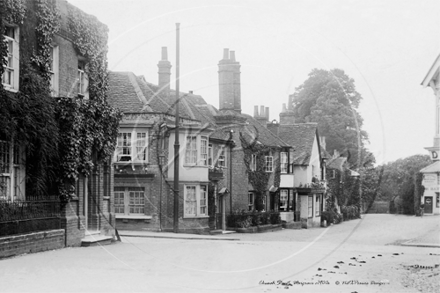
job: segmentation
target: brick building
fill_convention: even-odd
[[[27,168],[26,162],[27,146],[18,144],[13,138],[3,136],[0,131],[0,206],[2,210],[0,218],[0,257],[84,244],[102,240],[109,241],[114,237],[114,215],[112,209],[113,191],[110,187],[113,171],[108,164],[95,164],[88,176],[80,176],[69,189],[71,201],[67,203],[60,203],[58,194],[37,197],[26,190]],[[42,20],[39,14],[52,12],[59,21],[59,27],[55,31],[49,48],[50,52],[49,60],[50,90],[53,99],[68,98],[87,101],[89,97],[88,84],[88,65],[90,60],[80,54],[74,40],[71,24],[73,14],[90,17],[64,0],[48,1],[16,1],[12,6],[9,0],[4,3],[9,8],[2,11],[2,24],[5,28],[4,40],[7,45],[7,63],[3,65],[2,86],[8,96],[20,95],[22,88],[26,86],[27,65],[39,63],[32,54],[41,50],[42,40],[37,31]],[[20,215],[6,212],[18,208],[22,209]],[[41,74],[43,66],[32,69],[37,74]],[[13,22],[23,12],[23,21]],[[105,26],[98,22],[100,26]]]
[[[281,125],[274,131],[275,124],[269,122],[269,108],[256,106],[253,116],[241,113],[240,64],[235,58],[235,52],[225,49],[223,57],[219,62],[219,109],[207,104],[203,98],[191,92],[179,94],[180,113],[179,218],[179,231],[186,232],[205,233],[212,229],[225,228],[224,216],[236,210],[250,211],[257,208],[257,199],[261,200],[263,210],[283,210],[283,220],[290,222],[294,220],[294,210],[298,214],[297,221],[305,221],[304,227],[316,226],[320,219],[320,213],[324,208],[324,198],[325,186],[321,183],[311,184],[318,175],[320,183],[325,177],[316,124],[295,124],[291,113],[280,113]],[[175,106],[176,92],[170,88],[171,64],[168,60],[166,48],[162,48],[161,59],[158,64],[158,85],[147,82],[143,77],[129,72],[110,72],[109,103],[125,112],[119,131],[118,145],[115,155],[115,173],[114,184],[117,225],[118,229],[172,230],[173,224],[174,136]],[[252,183],[248,174],[257,170],[257,161],[263,165],[262,172],[268,175],[266,186],[257,188]],[[144,148],[142,161],[136,158],[137,148]],[[264,153],[249,153],[250,147],[254,150],[264,145]],[[209,200],[210,188],[213,188],[213,198]],[[138,192],[142,195],[137,202]],[[282,189],[280,183],[286,185]],[[143,134],[138,136],[140,129]],[[312,200],[309,204],[309,195]]]

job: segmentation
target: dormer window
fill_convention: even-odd
[[[6,25],[4,33],[4,42],[6,43],[7,53],[5,57],[5,61],[3,64],[4,72],[2,76],[2,83],[5,89],[15,92],[19,90],[19,29],[20,28]]]

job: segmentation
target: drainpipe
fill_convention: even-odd
[[[232,140],[234,131],[232,128],[229,132],[229,140],[228,142],[230,150],[229,163],[230,167],[230,181],[229,179],[230,187],[230,215],[232,215],[232,153],[233,155],[232,149],[235,145],[234,141]]]

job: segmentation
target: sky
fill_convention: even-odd
[[[429,154],[424,148],[433,145],[435,110],[435,99],[432,89],[423,87],[421,83],[440,51],[440,0],[386,0],[355,1],[351,0],[332,1],[296,0],[247,1],[235,0],[68,0],[72,4],[95,16],[109,27],[109,71],[129,71],[145,76],[147,81],[158,84],[157,64],[161,56],[161,47],[168,47],[168,58],[173,66],[171,79],[175,78],[176,50],[176,23],[180,23],[180,90],[186,92],[191,90],[200,95],[209,103],[218,108],[219,103],[218,74],[218,61],[222,59],[224,47],[235,51],[236,59],[241,65],[241,87],[242,113],[253,114],[254,105],[270,107],[270,120],[277,119],[284,103],[307,78],[312,69],[341,69],[355,81],[356,90],[363,96],[359,111],[364,120],[362,129],[369,133],[369,142],[367,147],[376,157],[377,165],[417,154]]]

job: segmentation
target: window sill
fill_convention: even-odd
[[[205,215],[207,216],[184,216],[184,219],[200,219],[209,218],[209,216]]]
[[[4,89],[4,90],[15,93],[16,93],[20,90],[14,88],[8,87],[6,87],[3,83]]]
[[[121,214],[117,214],[115,215],[116,219],[138,219],[151,220],[152,218],[152,216],[142,215],[127,215]]]

